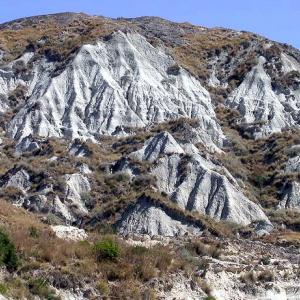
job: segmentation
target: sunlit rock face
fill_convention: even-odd
[[[118,232],[124,235],[131,233],[154,235],[171,236],[183,235],[188,233],[191,234],[196,235],[201,233],[201,228],[192,224],[186,220],[182,217],[176,216],[166,209],[152,203],[145,197],[141,197],[134,205],[129,207],[123,214],[116,226]]]
[[[145,160],[155,163],[151,173],[157,180],[157,186],[160,191],[165,193],[182,209],[190,211],[197,211],[202,214],[206,214],[218,220],[225,220],[240,224],[247,225],[254,221],[262,220],[268,222],[268,219],[260,207],[256,204],[252,202],[245,196],[235,180],[226,168],[215,164],[211,161],[202,157],[197,151],[196,147],[190,144],[181,145],[168,133],[164,132],[157,135],[146,141],[143,148],[133,153],[128,156],[141,160]]]
[[[297,82],[297,80],[284,89],[273,81],[265,68],[266,58],[260,55],[257,64],[247,75],[239,87],[235,89],[226,101],[226,105],[239,111],[242,117],[242,122],[248,124],[258,124],[253,136],[257,138],[263,137],[275,132],[279,132],[285,128],[299,126],[300,118],[299,119],[300,99],[300,86]],[[293,72],[300,72],[300,64],[290,56],[286,54],[281,54],[281,69],[279,77],[287,76]]]
[[[132,128],[144,127],[152,123],[161,122],[182,117],[194,118],[199,120],[202,133],[208,142],[222,145],[223,136],[222,131],[216,121],[214,111],[209,94],[193,76],[185,70],[179,67],[173,72],[176,62],[160,48],[155,48],[147,42],[145,38],[136,33],[128,33],[116,32],[105,41],[99,41],[95,44],[82,46],[72,61],[68,63],[60,74],[55,77],[45,78],[45,74],[51,69],[51,63],[42,60],[33,71],[33,75],[28,83],[28,99],[10,123],[8,127],[8,133],[12,138],[21,139],[33,133],[42,136],[66,137],[87,139],[99,134],[126,134],[126,128]],[[1,80],[3,88],[8,89],[6,76],[2,75]]]

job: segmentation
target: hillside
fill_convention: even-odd
[[[0,249],[6,255],[0,253],[0,299],[246,299],[278,295],[299,296],[300,192],[300,130],[300,51],[288,45],[278,43],[252,33],[219,28],[207,28],[185,23],[175,23],[157,17],[124,18],[112,19],[78,13],[63,13],[19,19],[0,25],[0,206]]]

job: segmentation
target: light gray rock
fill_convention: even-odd
[[[70,144],[69,149],[69,154],[72,155],[79,157],[86,157],[90,156],[90,151],[86,145],[78,139],[76,139]]]
[[[92,172],[88,165],[84,163],[82,163],[76,166],[76,167],[79,171],[80,173],[85,174],[91,174]]]
[[[161,154],[162,155],[171,154],[177,153],[175,154],[182,154],[186,152],[182,149],[182,148],[176,141],[173,137],[172,135],[167,132],[163,132],[156,135],[152,138],[146,141],[145,144],[143,148],[129,155],[131,157],[138,160],[146,160],[152,162],[159,158]]]
[[[81,241],[86,240],[88,236],[84,229],[80,229],[76,227],[70,226],[59,225],[55,226],[51,226],[52,229],[55,233],[57,237],[66,240],[77,241]]]
[[[193,234],[193,235],[201,233],[201,228],[196,227],[189,223],[184,221],[184,218],[179,218],[171,214],[171,213],[156,205],[155,205],[145,198],[140,198],[137,203],[131,206],[124,212],[116,226],[119,233],[126,235],[130,233],[143,234],[147,234],[151,236],[155,235],[172,236],[183,235],[187,233]]]
[[[85,45],[81,47],[73,61],[69,63],[61,74],[52,78],[50,77],[43,82],[40,77],[36,74],[35,85],[31,83],[33,89],[28,100],[10,123],[8,127],[8,133],[10,137],[20,139],[34,133],[41,136],[49,136],[93,139],[94,135],[103,134],[119,134],[125,127],[142,127],[157,122],[161,122],[182,117],[195,118],[199,120],[201,129],[206,133],[206,139],[210,139],[210,143],[221,144],[223,139],[223,135],[220,127],[217,123],[214,111],[209,94],[194,77],[181,67],[177,75],[168,74],[167,69],[176,62],[162,50],[154,47],[140,34],[116,32],[106,42],[100,41],[93,45]],[[46,71],[52,68],[45,63],[40,62]],[[5,82],[5,76],[0,79]]]
[[[268,219],[260,207],[245,197],[238,184],[226,168],[216,164],[198,154],[195,148],[192,152],[193,146],[186,145],[182,147],[169,133],[163,133],[157,135],[145,142],[145,146],[131,155],[138,159],[152,161],[156,160],[155,165],[152,169],[151,174],[156,177],[157,186],[160,191],[167,193],[170,197],[180,208],[192,211],[197,211],[210,216],[219,220],[225,220],[237,223],[243,225],[247,225],[254,221],[263,220],[268,222]],[[188,153],[183,149],[188,149]]]
[[[141,174],[139,169],[132,160],[127,157],[124,157],[119,160],[115,162],[113,166],[111,167],[110,171],[114,173],[122,173],[127,175],[131,178]]]
[[[282,199],[279,204],[278,207],[278,209],[296,209],[300,210],[300,185],[299,183],[294,181],[295,182],[290,183],[286,185],[283,191]]]
[[[83,214],[87,214],[88,212],[87,208],[85,207],[84,198],[90,193],[91,189],[90,184],[87,178],[81,174],[79,173],[74,173],[76,174],[66,175],[64,177],[66,186],[65,187],[65,205],[72,208],[72,207],[76,208],[77,211]]]
[[[174,154],[174,155],[162,158],[158,161],[157,166],[153,169],[152,173],[157,179],[157,185],[160,191],[166,192],[177,205],[181,208],[206,214],[216,219],[229,221],[243,225],[247,225],[254,221],[261,220],[268,220],[261,208],[256,204],[247,199],[237,185],[231,183],[225,175],[221,174],[214,170],[212,163],[206,161],[198,155],[188,157],[184,157]]]
[[[300,156],[294,156],[296,157],[289,158],[289,159],[286,164],[285,169],[285,173],[300,172]]]
[[[24,137],[18,144],[17,142],[16,148],[16,152],[17,154],[21,154],[27,152],[31,152],[39,149],[40,147],[38,143],[33,139],[31,135],[30,135],[26,137]]]
[[[30,176],[27,171],[21,168],[15,168],[10,170],[1,178],[0,184],[2,188],[9,187],[13,187],[17,188],[25,193],[31,188]]]
[[[258,127],[258,131],[254,133],[254,137],[259,138],[275,132],[280,132],[283,128],[297,126],[299,125],[300,99],[300,90],[290,91],[290,96],[288,97],[281,93],[277,93],[273,90],[270,77],[266,72],[264,68],[264,64],[266,61],[264,57],[260,57],[257,65],[249,72],[240,86],[235,90],[233,92],[225,103],[230,107],[238,110],[242,116],[245,123],[250,123],[260,122],[260,126]],[[287,70],[298,69],[297,65],[292,66],[288,65],[285,65],[285,61],[283,61],[283,69]]]

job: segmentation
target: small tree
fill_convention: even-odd
[[[93,248],[96,256],[96,259],[99,261],[103,259],[113,260],[119,257],[120,253],[119,247],[118,243],[114,240],[110,238],[103,238],[102,240],[96,243],[95,244]]]
[[[18,264],[18,260],[16,252],[15,247],[11,241],[10,240],[7,234],[0,230],[0,267],[2,264],[6,266],[8,270],[12,271],[16,269]]]

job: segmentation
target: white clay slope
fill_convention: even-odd
[[[82,46],[73,61],[67,65],[62,73],[48,82],[44,86],[38,85],[38,91],[33,91],[31,96],[27,103],[17,114],[8,126],[8,134],[14,138],[21,139],[32,133],[44,136],[91,138],[96,134],[121,134],[124,127],[142,127],[155,122],[160,122],[181,117],[196,118],[200,120],[201,127],[206,135],[206,139],[218,144],[222,142],[223,134],[215,119],[215,115],[209,94],[194,77],[184,70],[180,68],[178,75],[171,75],[167,72],[169,68],[175,65],[175,61],[162,50],[155,48],[150,44],[140,34],[116,32],[105,42],[99,41],[94,45],[86,45]]]
[[[278,94],[273,91],[271,83],[271,79],[264,69],[265,57],[260,57],[257,65],[249,72],[240,86],[235,90],[233,92],[227,100],[227,105],[238,110],[241,114],[245,123],[252,123],[259,122],[260,124],[259,130],[253,135],[257,138],[276,132],[280,132],[283,128],[288,127],[297,126],[299,123],[299,118],[298,116],[300,104],[300,90],[290,91],[292,96],[293,97],[288,97],[283,94]],[[298,65],[292,60],[285,54],[283,61],[283,70],[287,72],[297,69]]]
[[[176,218],[162,208],[149,202],[146,198],[141,198],[136,204],[126,210],[123,214],[120,221],[118,222],[117,227],[118,232],[124,235],[131,233],[146,234],[153,236],[153,235],[172,236],[183,235],[187,233],[194,234],[200,234],[201,228],[194,226],[183,220],[176,219]]]
[[[200,212],[219,220],[226,220],[240,224],[247,225],[254,221],[262,220],[267,221],[268,219],[260,207],[245,197],[234,179],[225,168],[217,165],[197,154],[187,154],[171,135],[167,133],[161,133],[145,142],[146,146],[130,155],[143,160],[155,161],[155,165],[151,172],[157,179],[157,185],[160,191],[167,193],[174,202],[183,209]],[[173,148],[173,154],[169,151]],[[162,144],[164,146],[162,151]]]
[[[282,200],[279,202],[278,209],[285,209],[300,210],[300,185],[298,182],[294,181],[293,182],[288,184],[284,189],[283,191]]]

